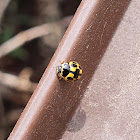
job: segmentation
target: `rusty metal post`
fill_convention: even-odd
[[[61,138],[63,133],[65,130],[67,125],[80,102],[81,99],[102,57],[123,15],[126,10],[128,5],[131,0],[83,0],[80,5],[68,29],[63,38],[52,59],[36,89],[18,121],[9,138],[9,140],[42,140],[46,139],[51,140],[56,140]],[[81,66],[83,70],[83,74],[80,80],[76,81],[72,83],[68,83],[64,81],[60,81],[57,77],[56,72],[56,66],[60,64],[59,60],[60,61],[69,61],[72,60],[77,61]]]

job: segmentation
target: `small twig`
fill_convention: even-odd
[[[4,56],[15,49],[20,47],[22,45],[28,41],[29,41],[42,36],[55,32],[55,30],[58,26],[58,22],[60,26],[60,24],[62,24],[67,27],[69,24],[72,18],[72,16],[68,17],[67,17],[57,22],[49,23],[41,25],[40,26],[34,27],[25,31],[21,32],[14,37],[9,40],[1,45],[0,48],[0,58]]]
[[[37,83],[32,83],[34,82],[29,81],[29,79],[24,79],[14,75],[2,72],[0,72],[0,83],[7,86],[11,88],[15,88],[15,89],[23,91],[32,92],[34,91],[37,85]]]

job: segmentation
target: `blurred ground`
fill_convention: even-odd
[[[8,137],[21,113],[27,103],[42,75],[49,62],[63,35],[67,27],[67,23],[64,19],[63,23],[58,21],[74,14],[77,8],[81,1],[82,0],[29,0],[31,1],[25,0],[12,0],[9,4],[3,16],[2,22],[0,26],[0,44],[1,44],[7,41],[12,37],[13,37],[20,32],[42,24],[50,23],[51,22],[56,23],[55,31],[53,33],[49,33],[45,36],[33,40],[26,43],[17,49],[4,56],[0,58],[0,140],[4,140]]]

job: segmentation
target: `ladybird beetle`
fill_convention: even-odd
[[[80,66],[77,62],[73,61],[68,62],[70,63],[62,62],[60,66],[57,66],[57,74],[60,79],[64,79],[66,81],[74,81],[81,78],[82,72],[82,70]]]

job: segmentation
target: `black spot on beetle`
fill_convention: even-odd
[[[81,69],[80,65],[79,68],[80,69]]]
[[[63,75],[61,76],[65,77],[69,74],[69,70],[65,69],[63,69]]]
[[[77,65],[75,64],[71,64],[72,67],[77,67]]]
[[[77,70],[74,72],[74,78],[76,78],[77,79],[79,75],[79,69],[75,69]]]
[[[73,80],[73,78],[69,77],[66,78],[69,80]]]

